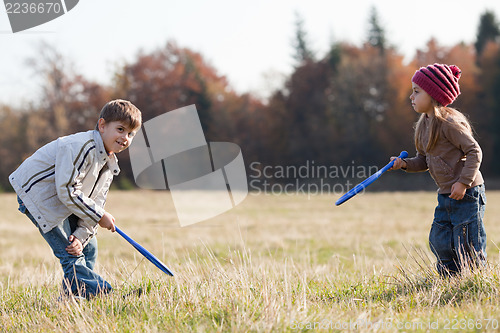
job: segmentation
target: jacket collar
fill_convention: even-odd
[[[117,176],[120,172],[120,169],[118,165],[118,160],[115,154],[108,155],[105,149],[103,141],[99,131],[93,129],[93,137],[96,144],[96,152],[99,162],[107,163],[108,167],[112,171],[113,176]]]

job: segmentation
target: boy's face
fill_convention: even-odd
[[[131,129],[123,122],[119,121],[107,122],[102,118],[98,121],[98,128],[100,133],[106,150],[108,154],[121,152],[129,147],[138,129]]]

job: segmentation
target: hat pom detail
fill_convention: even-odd
[[[458,79],[456,80],[460,79],[462,72],[459,67],[455,66],[456,65],[451,65],[450,67],[449,65],[451,72],[452,70],[453,75]]]

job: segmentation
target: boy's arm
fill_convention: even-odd
[[[91,239],[97,232],[97,225],[91,224],[80,218],[77,223],[77,227],[73,234],[82,244],[83,248],[86,246]]]
[[[79,239],[82,243],[84,248],[88,242],[97,232],[97,225],[91,224],[82,219],[78,219],[77,229],[72,234]],[[94,202],[100,207],[104,208],[108,191],[111,183],[111,178],[97,194],[98,195],[94,198]],[[109,229],[109,221],[108,224],[104,225],[99,222],[100,226],[108,229],[114,231],[114,228]],[[113,217],[109,218],[114,221]],[[105,212],[103,216],[107,216]],[[102,222],[103,218],[101,218],[100,222]]]
[[[82,243],[87,243],[91,235],[95,234],[95,228],[105,213],[105,210],[94,201],[83,193],[82,188],[82,184],[89,166],[92,161],[91,153],[95,146],[93,142],[89,140],[78,152],[73,152],[70,146],[66,145],[61,145],[58,150],[56,159],[55,174],[55,178],[56,188],[59,200],[74,214],[80,217],[79,228],[74,234]]]

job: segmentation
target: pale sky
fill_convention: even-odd
[[[487,9],[494,11],[500,20],[500,0],[422,0],[413,2],[397,0],[352,0],[348,1],[332,0],[255,0],[249,1],[227,0],[81,0],[75,8],[61,17],[25,32],[12,33],[4,6],[0,6],[0,102],[16,104],[33,99],[37,88],[32,71],[27,68],[25,59],[36,56],[37,45],[43,40],[56,46],[59,51],[74,62],[76,70],[87,78],[108,85],[117,66],[133,60],[140,48],[147,52],[164,45],[169,40],[174,40],[182,47],[187,47],[202,54],[207,61],[215,67],[220,75],[225,75],[233,88],[240,92],[254,92],[265,97],[270,84],[269,77],[278,77],[290,74],[293,62],[292,44],[294,33],[295,12],[301,13],[311,46],[320,56],[324,55],[332,41],[347,41],[359,46],[366,39],[370,9],[375,4],[390,43],[409,59],[418,47],[422,49],[431,37],[435,37],[441,45],[451,46],[461,41],[468,43],[475,41],[480,15]]]

